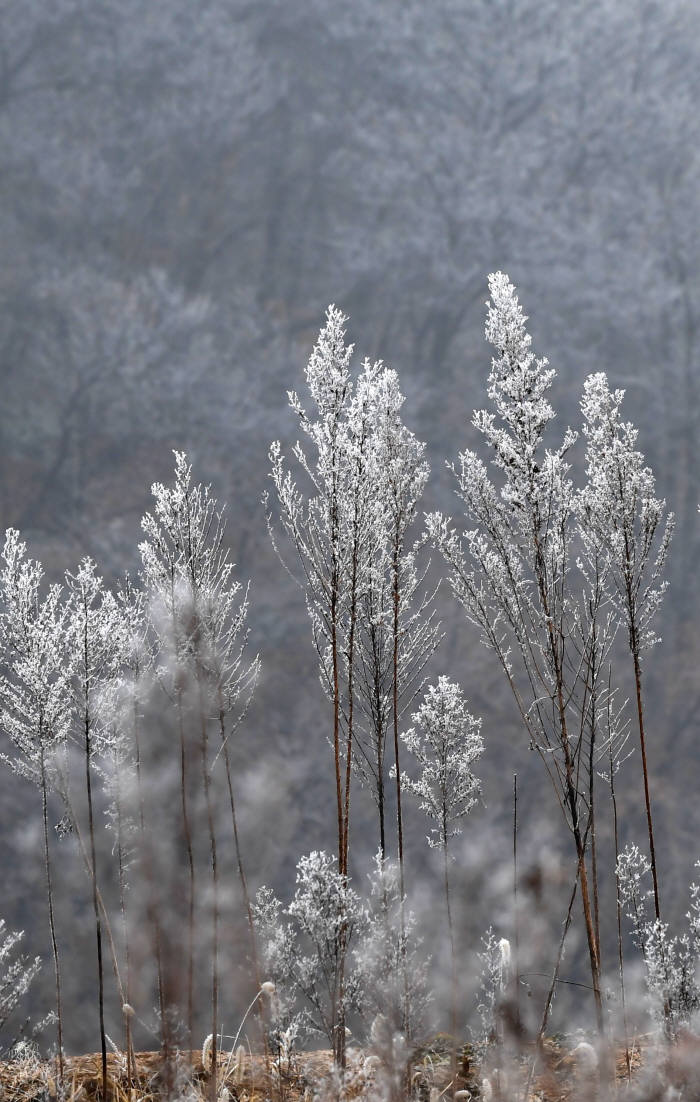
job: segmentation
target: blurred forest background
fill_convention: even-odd
[[[563,428],[578,425],[578,401],[586,373],[602,370],[627,391],[624,413],[640,428],[640,444],[678,521],[659,631],[665,641],[648,658],[649,749],[667,918],[683,913],[700,829],[698,729],[700,630],[698,471],[700,324],[700,7],[687,0],[147,0],[0,0],[1,232],[4,254],[0,275],[0,521],[18,527],[53,581],[89,553],[110,580],[138,568],[139,523],[153,479],[170,480],[173,448],[183,449],[228,512],[227,536],[240,579],[251,579],[251,640],[264,665],[256,700],[235,749],[244,849],[252,881],[288,891],[298,855],[328,844],[333,798],[328,706],[322,697],[303,599],[270,548],[260,498],[267,487],[268,443],[297,439],[286,390],[303,388],[303,369],[329,301],[344,309],[359,355],[383,359],[401,373],[405,421],[428,446],[433,471],[423,507],[457,511],[444,461],[475,441],[470,412],[484,404],[490,353],[482,338],[487,272],[502,268],[517,285],[540,354],[559,372],[552,397]],[[530,756],[495,665],[443,589],[440,604],[446,637],[432,667],[462,683],[473,711],[484,716],[484,805],[465,827],[464,854],[490,831],[490,859],[509,861],[512,773],[519,772],[522,845],[537,845],[538,811],[551,805],[540,764]],[[26,930],[25,949],[47,955],[34,791],[0,772],[0,898],[9,926]],[[78,861],[66,869],[59,919],[79,940],[90,894]],[[643,839],[637,757],[631,758],[623,799],[624,839]],[[373,806],[358,794],[354,822],[356,855],[375,851]],[[85,950],[67,982],[92,990],[92,928],[84,923]],[[71,1022],[68,1047],[96,1046],[92,1009]],[[429,867],[420,815],[408,824],[411,860]],[[474,930],[486,926],[472,883],[470,905]]]

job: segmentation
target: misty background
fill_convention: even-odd
[[[677,520],[659,629],[664,641],[646,660],[649,756],[666,918],[684,914],[700,828],[698,725],[700,490],[697,459],[700,208],[700,8],[688,0],[285,0],[1,0],[0,5],[0,226],[4,260],[0,270],[0,522],[19,529],[53,581],[89,553],[109,580],[138,570],[139,524],[154,480],[170,481],[174,448],[187,451],[195,473],[227,507],[227,537],[240,580],[251,580],[251,646],[264,666],[255,701],[235,748],[243,847],[253,888],[265,882],[288,894],[299,855],[328,845],[334,819],[329,707],[322,697],[304,601],[270,549],[263,507],[270,440],[293,444],[298,429],[285,392],[303,388],[303,370],[329,301],[344,309],[359,358],[382,358],[401,374],[405,421],[427,445],[433,470],[422,508],[458,511],[444,460],[477,443],[470,413],[484,404],[490,352],[483,339],[487,273],[501,268],[517,285],[538,354],[559,372],[551,395],[561,429],[578,426],[578,399],[587,373],[602,370],[627,391],[623,414],[639,426],[639,443]],[[458,680],[483,724],[486,752],[480,764],[485,805],[465,824],[464,852],[489,839],[489,860],[509,861],[512,774],[519,773],[522,846],[537,845],[540,811],[556,812],[539,762],[529,754],[496,666],[443,588],[440,600],[445,639],[431,669]],[[48,958],[35,791],[0,771],[0,912],[12,928],[26,929],[25,947]],[[93,987],[89,891],[79,861],[66,862],[59,918],[74,940],[73,999]],[[621,776],[623,840],[643,841],[639,761],[633,756]],[[377,843],[372,802],[357,787],[353,826],[358,880]],[[431,877],[422,815],[407,808],[408,860]],[[93,1009],[70,1022],[68,1047],[96,1047]],[[472,930],[488,925],[487,898],[464,878]]]

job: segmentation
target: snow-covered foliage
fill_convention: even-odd
[[[450,838],[462,832],[457,822],[473,808],[480,794],[480,784],[471,767],[483,753],[484,746],[480,731],[482,722],[469,712],[460,686],[441,675],[436,684],[429,687],[421,704],[412,717],[413,726],[400,736],[421,769],[417,778],[404,777],[405,787],[420,799],[420,807],[435,824],[428,838],[429,845],[446,849]]]

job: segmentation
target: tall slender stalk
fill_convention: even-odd
[[[213,896],[212,935],[211,1009],[212,1059],[211,1077],[209,1087],[211,1102],[217,1102],[217,1084],[218,1062],[217,1048],[219,980],[218,942],[219,906],[219,885],[217,847],[211,789],[211,776],[208,755],[208,741],[207,718],[204,706],[201,679],[201,670],[198,670],[198,682],[200,717],[200,744],[202,775],[204,788],[209,838]]]
[[[340,695],[338,649],[338,586],[337,569],[334,560],[331,603],[331,637],[333,680],[333,737],[338,827],[338,865],[341,876],[345,876],[345,820],[343,800],[340,740]],[[345,1027],[343,998],[344,976],[336,974],[335,983],[339,985],[334,991],[332,1012],[334,1021],[333,1038],[334,1057],[338,1067],[345,1068]],[[342,925],[340,935],[340,973],[344,972],[344,961],[345,957]]]
[[[581,403],[587,447],[586,455],[588,482],[582,498],[584,519],[590,534],[589,538],[607,558],[610,578],[627,632],[634,673],[637,718],[641,755],[645,805],[656,919],[660,920],[661,912],[647,756],[642,688],[641,657],[643,651],[658,642],[651,628],[652,620],[661,603],[666,585],[661,579],[666,564],[674,527],[674,514],[668,514],[664,522],[665,502],[655,496],[655,477],[637,446],[637,432],[633,425],[622,421],[620,412],[624,396],[624,390],[611,391],[605,373],[595,373],[586,379]]]
[[[48,799],[50,784],[47,769],[47,754],[55,754],[65,747],[70,722],[72,698],[66,640],[67,609],[61,598],[61,586],[51,585],[43,600],[40,595],[43,572],[41,563],[26,558],[26,544],[21,541],[17,529],[6,530],[0,565],[0,635],[2,675],[0,679],[0,724],[16,750],[15,757],[2,755],[2,760],[14,774],[36,784],[41,792],[44,871],[46,883],[49,926],[54,969],[59,1082],[63,1085],[64,1065],[62,985],[54,906],[54,892],[48,820]]]
[[[406,788],[420,799],[422,809],[435,824],[428,838],[429,846],[443,850],[443,873],[451,957],[451,1020],[453,1039],[452,1068],[452,1091],[454,1095],[456,1077],[457,987],[456,960],[449,885],[449,838],[461,831],[456,824],[473,809],[480,791],[480,783],[472,771],[472,766],[484,750],[480,731],[481,722],[468,712],[461,688],[442,675],[437,684],[429,687],[422,703],[412,717],[414,726],[402,735],[402,739],[422,769],[418,778],[406,777]]]
[[[226,717],[227,709],[224,699],[222,669],[218,669],[215,690],[221,748],[219,752],[223,754],[232,824],[236,862],[245,908],[256,991],[261,993],[262,977],[252,908],[240,842],[228,743],[229,735],[226,730]],[[244,717],[253,694],[258,674],[259,666],[257,657],[241,676],[241,680],[236,682],[234,697],[237,699],[239,691],[245,683],[249,689],[249,695],[238,717],[238,723]],[[255,996],[266,1065],[269,1059],[268,1038],[262,1001]],[[234,668],[237,672],[245,643],[242,644],[234,663]],[[244,602],[241,619],[243,618],[245,607]]]
[[[46,762],[43,741],[40,746],[40,781],[42,801],[42,812],[45,874],[46,882],[50,932],[54,969],[57,1027],[57,1054],[60,1085],[63,1089],[64,1067],[63,1036],[63,1022],[60,965],[55,923],[49,838],[48,822]]]
[[[636,639],[636,632],[631,632],[631,642],[634,672],[636,704],[640,745],[644,792],[651,868],[653,885],[655,915],[658,921],[661,915],[655,846],[646,747],[642,690],[642,679],[638,645]]]
[[[195,870],[193,845],[187,795],[187,753],[181,697],[179,693],[177,702],[180,754],[180,802],[183,833],[187,857],[188,879],[187,966],[187,1010],[188,1050],[191,1059],[193,1035],[194,1005],[193,989],[194,973],[194,938]]]
[[[181,564],[174,557],[169,564],[170,599],[173,657],[177,669],[175,695],[179,744],[180,774],[180,803],[183,837],[187,858],[188,878],[187,931],[187,1020],[189,1060],[192,1064],[194,1021],[194,947],[195,869],[193,845],[187,794],[188,785],[187,750],[182,693],[181,646],[181,630],[178,620],[178,609],[176,597],[176,567]],[[182,553],[182,547],[176,546],[175,551]],[[188,495],[186,491],[184,501],[188,504]]]
[[[449,866],[447,821],[445,816],[443,823],[443,874],[450,952],[451,997],[450,1014],[451,1035],[452,1039],[451,1050],[451,1097],[455,1098],[457,1071],[457,975],[456,958],[449,886]]]
[[[625,1038],[625,1055],[628,1081],[631,1081],[631,1063],[629,1045],[629,1034],[627,1018],[622,930],[622,907],[620,897],[620,880],[618,868],[619,854],[619,836],[617,802],[614,782],[615,766],[612,749],[610,742],[609,751],[609,778],[613,817],[614,842],[617,934],[618,959],[624,1034]],[[608,722],[610,726],[610,682],[609,680],[608,705]]]
[[[493,481],[485,464],[472,449],[460,453],[458,466],[453,466],[466,512],[467,530],[459,531],[440,513],[427,517],[427,535],[447,560],[453,592],[498,658],[513,694],[530,743],[539,754],[574,842],[598,1027],[603,1027],[599,956],[586,860],[586,831],[581,810],[586,798],[581,777],[580,709],[585,687],[585,659],[578,648],[577,636],[581,620],[580,600],[572,582],[576,498],[565,457],[577,438],[569,429],[555,450],[544,448],[544,440],[555,414],[547,396],[555,373],[533,354],[525,317],[512,284],[502,271],[490,275],[486,337],[495,350],[488,379],[488,393],[493,409],[474,411],[472,424],[481,435],[498,473],[498,482]]]
[[[399,606],[400,602],[398,550],[395,544],[392,557],[392,612],[393,616],[392,631],[392,714],[395,768],[397,817],[397,830],[400,890],[401,898],[405,893],[405,882],[403,840],[402,789],[399,747],[399,648],[400,644],[399,623]]]
[[[549,655],[554,682],[559,739],[564,758],[563,781],[564,798],[569,810],[571,830],[574,838],[578,863],[578,872],[588,947],[598,1031],[602,1034],[604,1026],[600,982],[600,965],[597,940],[591,903],[586,865],[586,840],[582,835],[579,817],[579,794],[577,773],[575,769],[568,726],[564,669],[560,647],[563,642],[561,628],[558,639],[550,611],[550,603],[547,588],[547,571],[537,526],[532,537],[535,549],[535,571],[542,609],[544,613],[549,647]]]
[[[397,531],[394,535],[394,544],[392,556],[392,717],[395,769],[398,859],[399,867],[399,912],[401,947],[401,961],[403,996],[403,1025],[408,1039],[410,1039],[410,1013],[406,956],[405,887],[404,852],[403,845],[402,784],[399,749],[399,657],[400,635],[399,626],[400,586],[399,541]]]
[[[132,731],[134,744],[140,838],[141,838],[145,877],[147,882],[147,919],[153,932],[153,940],[156,959],[157,984],[161,1037],[161,1044],[163,1063],[166,1070],[166,1078],[170,1079],[170,1059],[171,1041],[169,1023],[169,1016],[166,1012],[167,1002],[165,991],[163,963],[162,936],[158,907],[154,905],[153,893],[151,887],[153,876],[150,843],[145,830],[145,813],[142,776],[142,760],[140,739],[138,701],[135,693],[132,704]]]
[[[84,753],[85,757],[85,778],[88,814],[88,824],[92,888],[92,899],[95,924],[98,980],[98,1002],[101,1055],[102,1097],[106,1101],[107,1077],[107,1045],[104,1012],[104,979],[101,914],[98,899],[98,882],[92,789],[92,771],[91,767],[92,749],[91,741],[92,719],[90,712],[90,672],[91,668],[89,638],[89,621],[87,596],[83,590],[82,598],[82,650],[83,668],[82,672]]]
[[[513,992],[515,1016],[515,1029],[519,1032],[521,1028],[520,1007],[519,951],[519,919],[518,896],[518,854],[517,850],[518,828],[518,796],[517,773],[513,773],[513,904],[514,942],[513,965]]]
[[[123,813],[121,787],[121,775],[120,762],[115,762],[115,768],[117,827],[117,845],[119,900],[125,951],[126,979],[126,1004],[131,1008],[132,1000],[132,969],[130,935],[126,901],[126,872],[124,859],[123,838]],[[122,1013],[125,1036],[125,1045],[127,1056],[127,1081],[131,1090],[133,1066],[133,1049],[131,1033],[131,1013],[125,1010],[122,1002]]]
[[[591,874],[593,889],[593,915],[599,967],[602,971],[600,952],[600,932],[599,891],[597,857],[597,843],[595,809],[595,757],[597,733],[597,708],[598,698],[597,689],[598,671],[596,667],[597,656],[597,631],[595,621],[592,626],[592,642],[589,659],[589,670],[590,694],[589,713],[588,774],[589,780],[588,803],[589,829],[591,857]]]
[[[570,896],[551,980],[545,1001],[540,1026],[536,1040],[536,1051],[530,1066],[523,1102],[528,1102],[535,1069],[538,1061],[544,1055],[543,1043],[552,1003],[558,980],[565,942],[571,924],[573,908],[579,882],[580,865],[579,865]]]
[[[224,711],[220,710],[219,715],[220,733],[224,759],[234,840],[234,847],[239,878],[241,886],[246,914],[254,976],[257,992],[261,990],[262,978],[253,913],[240,843],[228,745],[228,738],[226,734]],[[257,1006],[266,1058],[268,1054],[268,1044],[262,1002],[258,1001]]]

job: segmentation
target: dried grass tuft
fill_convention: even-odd
[[[107,1063],[107,1099],[103,1100],[101,1086],[101,1054],[97,1053],[66,1059],[64,1075],[64,1098],[59,1097],[55,1062],[23,1061],[0,1062],[0,1099],[4,1102],[162,1102],[166,1099],[186,1098],[191,1102],[206,1102],[210,1076],[203,1066],[200,1052],[193,1052],[190,1059],[181,1051],[168,1067],[164,1066],[161,1054],[157,1052],[135,1053],[132,1075],[129,1081],[125,1055],[109,1053]],[[262,1057],[246,1057],[245,1061],[240,1060],[227,1072],[225,1054],[219,1063],[218,1077],[221,1096],[225,1098],[224,1089],[228,1091],[229,1097],[244,1102],[260,1102],[269,1092],[269,1082]]]

